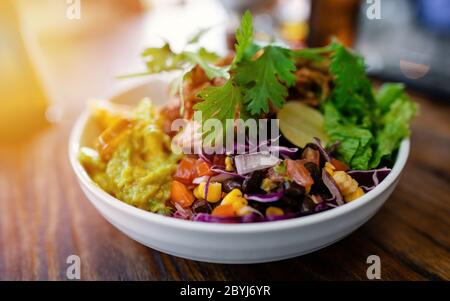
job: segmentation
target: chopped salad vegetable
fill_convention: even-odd
[[[409,125],[417,111],[417,105],[411,101],[402,84],[386,84],[375,92],[366,74],[363,59],[336,41],[325,47],[295,50],[272,44],[262,47],[255,42],[251,13],[246,12],[236,35],[235,53],[223,59],[201,48],[197,51],[173,52],[167,42],[163,47],[146,49],[143,54],[148,70],[140,75],[182,69],[180,80],[173,82],[179,85],[175,90],[181,104],[175,108],[163,108],[157,112],[144,100],[134,114],[129,110],[122,115],[117,110],[98,105],[93,114],[103,129],[94,148],[81,148],[80,160],[94,181],[109,193],[130,204],[150,211],[192,221],[226,223],[240,223],[274,221],[304,216],[328,210],[357,200],[380,184],[389,173],[401,141],[410,134]],[[200,126],[210,119],[216,119],[226,131],[237,132],[236,120],[278,120],[282,135],[253,143],[249,133],[244,142],[234,142],[233,151],[210,152],[205,148],[194,154],[174,155],[168,145],[170,141],[183,142],[189,132],[173,132],[168,125],[178,118],[185,119],[192,129],[204,131],[194,139],[207,140],[208,148],[221,141],[220,136],[208,141],[208,133]],[[193,117],[197,111],[202,113],[202,120],[199,124]],[[197,37],[188,42],[195,45]]]

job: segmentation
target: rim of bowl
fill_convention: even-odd
[[[347,203],[341,206],[325,211],[310,215],[283,220],[251,223],[210,223],[178,219],[170,216],[165,216],[143,210],[128,204],[112,196],[103,190],[92,180],[79,161],[77,157],[80,146],[80,141],[90,114],[86,108],[75,123],[69,138],[69,157],[71,165],[79,181],[87,187],[91,193],[100,200],[117,209],[137,218],[179,229],[206,232],[227,232],[232,233],[255,232],[266,232],[275,231],[303,226],[321,222],[340,216],[365,205],[372,200],[383,193],[400,175],[405,165],[409,155],[410,147],[410,139],[407,138],[402,141],[397,155],[396,161],[389,175],[375,188],[354,202]]]

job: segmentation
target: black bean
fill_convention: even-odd
[[[284,195],[289,197],[296,198],[302,198],[305,194],[305,188],[301,186],[295,182],[285,182],[284,185],[285,191]]]
[[[319,167],[315,163],[311,162],[306,162],[304,165],[306,169],[310,172],[310,174],[314,181],[315,182],[319,181],[321,178],[321,171]]]
[[[222,190],[227,193],[231,192],[234,189],[242,189],[242,183],[234,179],[229,179],[222,182]]]
[[[308,197],[306,197],[303,202],[301,208],[302,208],[301,211],[302,214],[309,214],[314,213],[314,209],[316,205],[312,199]]]
[[[192,205],[192,209],[194,213],[211,213],[212,211],[212,209],[210,205],[207,201],[203,200],[198,200]]]
[[[252,173],[245,179],[242,185],[242,189],[244,193],[257,193],[261,191],[260,187],[263,179],[265,175],[263,171],[259,170]]]

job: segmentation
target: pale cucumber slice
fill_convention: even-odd
[[[296,101],[292,101],[286,103],[283,107],[277,114],[279,120],[281,133],[292,143],[299,147],[303,147],[307,144],[313,141],[313,138],[316,137],[320,139],[325,146],[329,139],[324,130],[324,119],[322,114],[317,110],[305,104]]]

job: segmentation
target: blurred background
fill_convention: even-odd
[[[450,63],[450,0],[398,0],[394,1],[336,0],[145,0],[1,0],[0,5],[0,108],[0,145],[26,141],[40,131],[66,123],[71,123],[90,97],[105,97],[132,84],[133,80],[117,80],[116,76],[144,69],[139,54],[144,47],[160,45],[166,39],[176,47],[182,48],[188,37],[200,29],[213,28],[200,42],[203,46],[223,54],[231,50],[234,43],[233,36],[241,14],[248,9],[253,11],[258,40],[276,40],[297,48],[326,45],[334,36],[350,47],[355,48],[365,56],[370,74],[378,78],[405,82],[412,87],[446,98],[450,95]]]

